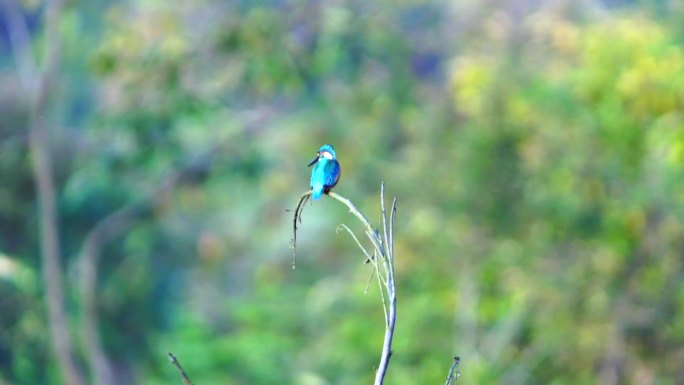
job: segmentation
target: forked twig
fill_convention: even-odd
[[[366,262],[372,264],[374,270],[373,275],[377,277],[382,301],[385,319],[385,334],[381,356],[375,378],[374,385],[382,385],[386,374],[392,352],[392,343],[396,320],[396,296],[394,274],[394,250],[393,245],[394,233],[393,228],[395,220],[397,199],[394,198],[388,215],[385,208],[384,182],[381,186],[381,216],[382,232],[377,229],[369,222],[367,218],[350,200],[332,192],[327,193],[330,197],[344,204],[349,210],[350,214],[354,215],[363,224],[365,232],[373,247],[372,255],[363,245],[351,229],[345,225],[339,225],[338,230],[342,229],[349,233],[366,258]],[[304,205],[310,196],[311,190],[301,196],[294,215],[293,222],[294,235],[291,244],[293,251],[293,269],[296,258],[296,241],[297,221],[301,222],[301,216]]]
[[[386,274],[384,285],[386,290],[388,304],[387,305],[388,312],[386,320],[385,336],[382,350],[380,363],[376,375],[374,385],[382,385],[392,353],[392,343],[396,320],[396,296],[394,276],[394,252],[393,246],[390,242],[391,237],[387,234],[393,234],[392,228],[396,209],[396,198],[393,200],[390,219],[388,228],[384,202],[384,182],[381,186],[381,204],[383,220],[384,247],[379,252],[381,257],[374,260],[375,264],[382,263]],[[379,238],[379,233],[375,231],[375,235]]]

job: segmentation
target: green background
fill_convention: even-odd
[[[378,222],[380,182],[386,182],[387,195],[399,198],[395,237],[398,315],[394,349],[386,385],[443,384],[453,355],[462,356],[460,384],[684,384],[684,8],[679,1],[316,1],[312,0],[250,1],[73,1],[68,1],[59,16],[60,59],[45,116],[55,182],[67,310],[77,365],[90,384],[95,382],[85,333],[80,263],[88,233],[120,210],[131,210],[130,217],[102,240],[95,295],[100,341],[118,384],[181,384],[165,353],[174,352],[195,384],[371,384],[378,361],[384,329],[381,303],[375,284],[365,291],[371,269],[349,236],[335,231],[341,222],[360,230],[344,206],[326,197],[306,207],[298,236],[297,269],[291,270],[292,212],[300,195],[308,189],[309,162],[322,143],[334,144],[343,173],[336,192],[352,200],[373,222]],[[39,214],[28,142],[30,95],[20,77],[23,50],[39,69],[44,55],[44,6],[39,0],[7,1],[0,8],[0,205],[0,385],[64,384],[49,335],[39,238]],[[28,35],[22,46],[10,41],[10,4]]]

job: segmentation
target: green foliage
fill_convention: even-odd
[[[97,293],[101,340],[121,383],[181,383],[165,352],[174,352],[196,384],[370,384],[381,348],[384,316],[376,286],[364,291],[370,272],[352,241],[334,232],[340,222],[355,226],[348,213],[325,197],[306,208],[299,232],[297,270],[290,270],[291,211],[308,184],[308,162],[322,142],[336,145],[343,175],[336,189],[376,220],[379,182],[400,199],[396,233],[398,322],[387,384],[443,383],[454,353],[462,356],[460,381],[469,384],[578,384],[683,383],[684,295],[682,254],[684,227],[684,59],[682,15],[673,4],[666,18],[652,5],[593,14],[592,8],[512,10],[503,5],[445,5],[434,1],[372,2],[237,2],[191,1],[180,4],[152,1],[70,5],[62,20],[65,46],[50,128],[58,195],[70,318],[81,364],[89,358],[83,343],[78,263],[85,237],[94,226],[120,208],[142,204],[134,219],[104,242],[100,258]],[[0,380],[15,384],[61,384],[50,348],[38,251],[37,207],[25,137],[27,107],[13,68],[2,66],[0,91],[0,359]],[[181,169],[172,189],[159,188]],[[31,44],[42,44],[39,27]]]

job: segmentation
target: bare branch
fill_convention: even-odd
[[[376,258],[373,262],[374,269],[374,273],[378,278],[377,280],[382,303],[383,307],[383,312],[385,321],[385,325],[388,326],[389,324],[389,316],[388,305],[385,293],[388,291],[387,284],[387,280],[382,276]]]
[[[300,196],[300,199],[296,207],[293,222],[293,237],[291,240],[291,247],[293,250],[291,267],[295,270],[296,264],[296,251],[297,229],[297,222],[301,223],[302,213],[306,203],[309,199],[313,191],[310,190]]]
[[[379,366],[376,372],[374,385],[382,385],[384,380],[392,353],[392,344],[396,321],[396,304],[397,300],[396,296],[394,276],[394,266],[393,245],[388,243],[390,239],[387,234],[393,234],[393,230],[388,228],[384,202],[384,182],[381,186],[381,208],[383,219],[383,231],[385,243],[380,255],[381,261],[387,272],[385,283],[389,311],[386,324],[384,342]],[[390,223],[392,227],[396,209],[396,199],[394,198]]]
[[[350,213],[356,217],[361,222],[365,229],[365,233],[373,246],[373,256],[364,246],[347,225],[340,225],[337,230],[344,229],[349,233],[365,255],[366,261],[371,263],[374,269],[373,276],[377,277],[385,318],[385,335],[379,364],[375,376],[374,385],[382,385],[385,377],[392,353],[392,344],[396,321],[396,296],[394,276],[394,255],[393,240],[394,234],[393,230],[396,214],[396,198],[394,198],[388,219],[385,208],[384,193],[384,182],[381,186],[380,197],[381,201],[382,227],[382,234],[370,223],[365,215],[348,199],[334,192],[327,193],[330,197],[346,205]],[[294,236],[291,243],[293,248],[293,268],[296,254],[296,241],[297,221],[301,222],[301,214],[305,203],[311,194],[310,190],[301,196],[295,211],[293,222]]]
[[[384,256],[385,252],[382,245],[383,244],[382,240],[379,235],[378,231],[374,228],[364,214],[349,200],[331,191],[328,195],[332,198],[344,204],[348,207],[350,213],[358,218],[366,228],[366,229],[370,234],[372,240],[376,247],[380,248],[380,253]]]
[[[366,257],[366,263],[370,261],[373,258],[365,248],[360,242],[356,236],[350,228],[344,224],[340,224],[338,227],[338,232],[342,229],[347,231],[351,236],[362,251]]]
[[[394,262],[394,247],[393,249],[394,241],[393,243],[394,237],[394,226],[396,217],[397,207],[397,199],[395,196],[393,199],[391,212],[390,216],[389,237],[388,244],[391,249],[390,250],[389,255],[392,259],[392,267]]]
[[[445,385],[451,385],[451,383],[458,380],[460,376],[460,371],[458,371],[458,368],[460,364],[460,357],[456,355],[453,359],[453,362],[450,368],[446,381]]]
[[[180,363],[177,359],[175,355],[170,352],[166,353],[168,354],[170,361],[178,370],[185,385],[193,385],[193,384],[182,367]]]

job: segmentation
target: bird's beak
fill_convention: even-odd
[[[315,158],[306,166],[309,167],[313,165],[320,159],[320,155],[318,153]]]

